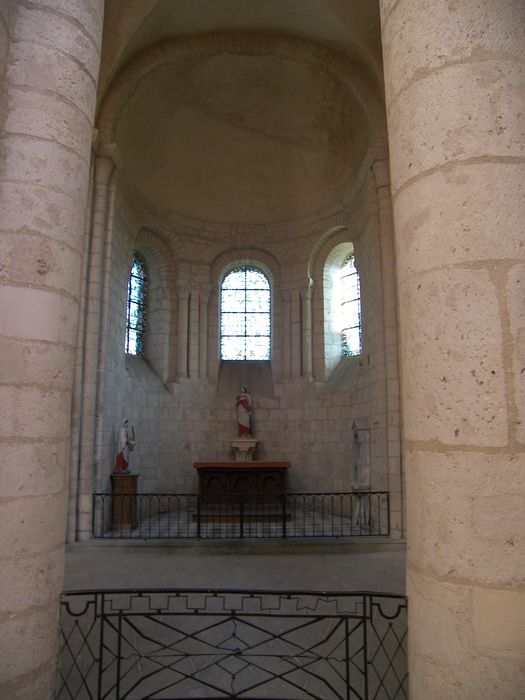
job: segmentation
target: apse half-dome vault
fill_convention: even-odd
[[[223,223],[269,223],[297,218],[337,204],[353,185],[368,147],[369,136],[366,116],[347,87],[334,75],[313,63],[267,53],[240,51],[192,51],[162,64],[142,76],[120,111],[116,128],[118,151],[128,179],[155,205],[163,210],[202,220]]]

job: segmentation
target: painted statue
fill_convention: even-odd
[[[252,402],[252,398],[248,391],[246,386],[242,385],[240,388],[240,392],[236,399],[238,426],[238,435],[242,437],[253,437],[251,426]]]
[[[125,474],[129,473],[129,453],[135,449],[135,435],[133,427],[129,425],[128,419],[124,419],[120,428],[118,436],[118,449],[114,473],[117,474]]]

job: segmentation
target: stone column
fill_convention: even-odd
[[[207,376],[211,382],[216,382],[218,377],[219,367],[219,350],[217,342],[219,334],[218,321],[218,294],[212,287],[207,303],[207,325],[208,329],[207,346],[207,361],[208,367]]]
[[[80,473],[80,454],[82,425],[84,361],[85,324],[83,320],[86,313],[86,293],[89,265],[89,255],[90,235],[92,220],[92,208],[88,206],[85,220],[80,287],[81,291],[79,301],[78,323],[75,344],[75,358],[72,387],[71,424],[69,453],[70,467],[68,495],[69,504],[68,509],[67,542],[70,543],[76,541],[78,526],[78,512],[77,508],[78,490],[78,484]],[[94,190],[94,162],[95,150],[92,146],[92,154],[90,168],[88,194],[88,202],[92,202]]]
[[[285,289],[282,293],[283,303],[283,317],[282,332],[284,340],[283,342],[284,364],[284,377],[288,380],[291,376],[291,369],[292,365],[291,356],[292,352],[291,325],[291,293],[289,289]]]
[[[188,334],[189,306],[190,295],[185,284],[177,287],[178,309],[178,322],[177,327],[178,339],[177,362],[177,374],[176,372],[177,382],[188,378],[188,343],[189,339]]]
[[[298,289],[291,290],[290,314],[291,320],[290,326],[291,342],[291,377],[294,379],[299,379],[301,375],[302,363],[302,328],[301,297]]]
[[[199,377],[202,379],[207,379],[208,351],[207,342],[208,344],[208,301],[210,293],[210,288],[207,287],[199,291],[199,352]]]
[[[189,299],[189,326],[188,349],[188,374],[190,378],[195,379],[199,377],[199,343],[200,339],[199,324],[199,313],[200,309],[199,292],[198,288],[193,287],[191,291]]]
[[[401,358],[407,488],[409,629],[411,700],[476,699],[521,700],[525,685],[525,592],[522,585],[525,566],[525,503],[523,470],[525,446],[525,264],[524,227],[525,3],[521,0],[381,0],[382,26],[400,308]]]
[[[313,282],[310,278],[304,290],[302,298],[302,359],[302,375],[307,380],[312,382],[313,376],[312,345],[312,292]]]
[[[105,342],[103,330],[107,313],[108,276],[107,267],[111,260],[111,247],[108,243],[109,236],[108,231],[111,224],[108,220],[109,185],[114,166],[112,158],[98,154],[94,159],[94,174],[91,229],[89,233],[88,266],[85,293],[85,317],[80,319],[85,331],[81,351],[83,358],[82,384],[74,389],[81,391],[80,439],[77,454],[72,453],[71,458],[76,464],[76,479],[73,470],[69,487],[70,493],[70,520],[72,509],[76,514],[75,530],[69,533],[69,539],[87,540],[91,538],[92,522],[92,501],[93,489],[100,490],[100,475],[95,452],[97,412],[97,402],[102,398],[100,390],[104,374],[104,364],[100,345]],[[105,294],[106,304],[102,303]]]
[[[373,177],[370,185],[374,190],[374,202],[370,213],[372,225],[377,227],[380,250],[382,299],[382,312],[381,347],[383,356],[386,417],[386,443],[387,452],[386,473],[381,479],[384,488],[388,488],[390,507],[390,530],[392,536],[404,536],[403,481],[400,438],[400,397],[399,374],[397,309],[394,247],[389,165],[387,160],[378,160],[373,163]]]
[[[0,591],[0,697],[21,700],[53,697],[57,643],[58,597],[63,585],[63,557],[65,533],[68,448],[73,361],[91,142],[102,29],[103,0],[66,1],[58,0],[28,2],[2,2],[0,12],[1,73],[0,78],[2,135],[0,161],[1,200],[0,212],[1,270],[0,316],[2,320],[0,402],[0,480],[3,488],[0,497]]]

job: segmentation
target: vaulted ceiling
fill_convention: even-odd
[[[117,144],[119,160],[133,184],[159,209],[206,221],[250,223],[269,223],[292,219],[332,206],[343,198],[356,179],[372,138],[370,95],[382,102],[381,54],[379,16],[376,0],[165,0],[107,0],[99,93],[99,118],[104,138]]]
[[[300,37],[324,44],[342,52],[358,57],[381,77],[382,66],[379,9],[377,0],[106,0],[100,88],[104,92],[110,79],[129,59],[133,54],[164,39],[205,33],[250,32],[273,33]]]

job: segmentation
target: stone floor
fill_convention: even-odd
[[[386,540],[386,538],[365,537],[349,540],[302,540],[291,543],[270,541],[233,542],[207,541],[98,541],[68,545],[66,551],[65,590],[104,588],[202,588],[285,589],[345,591],[368,591],[404,594],[405,547],[403,542]]]

